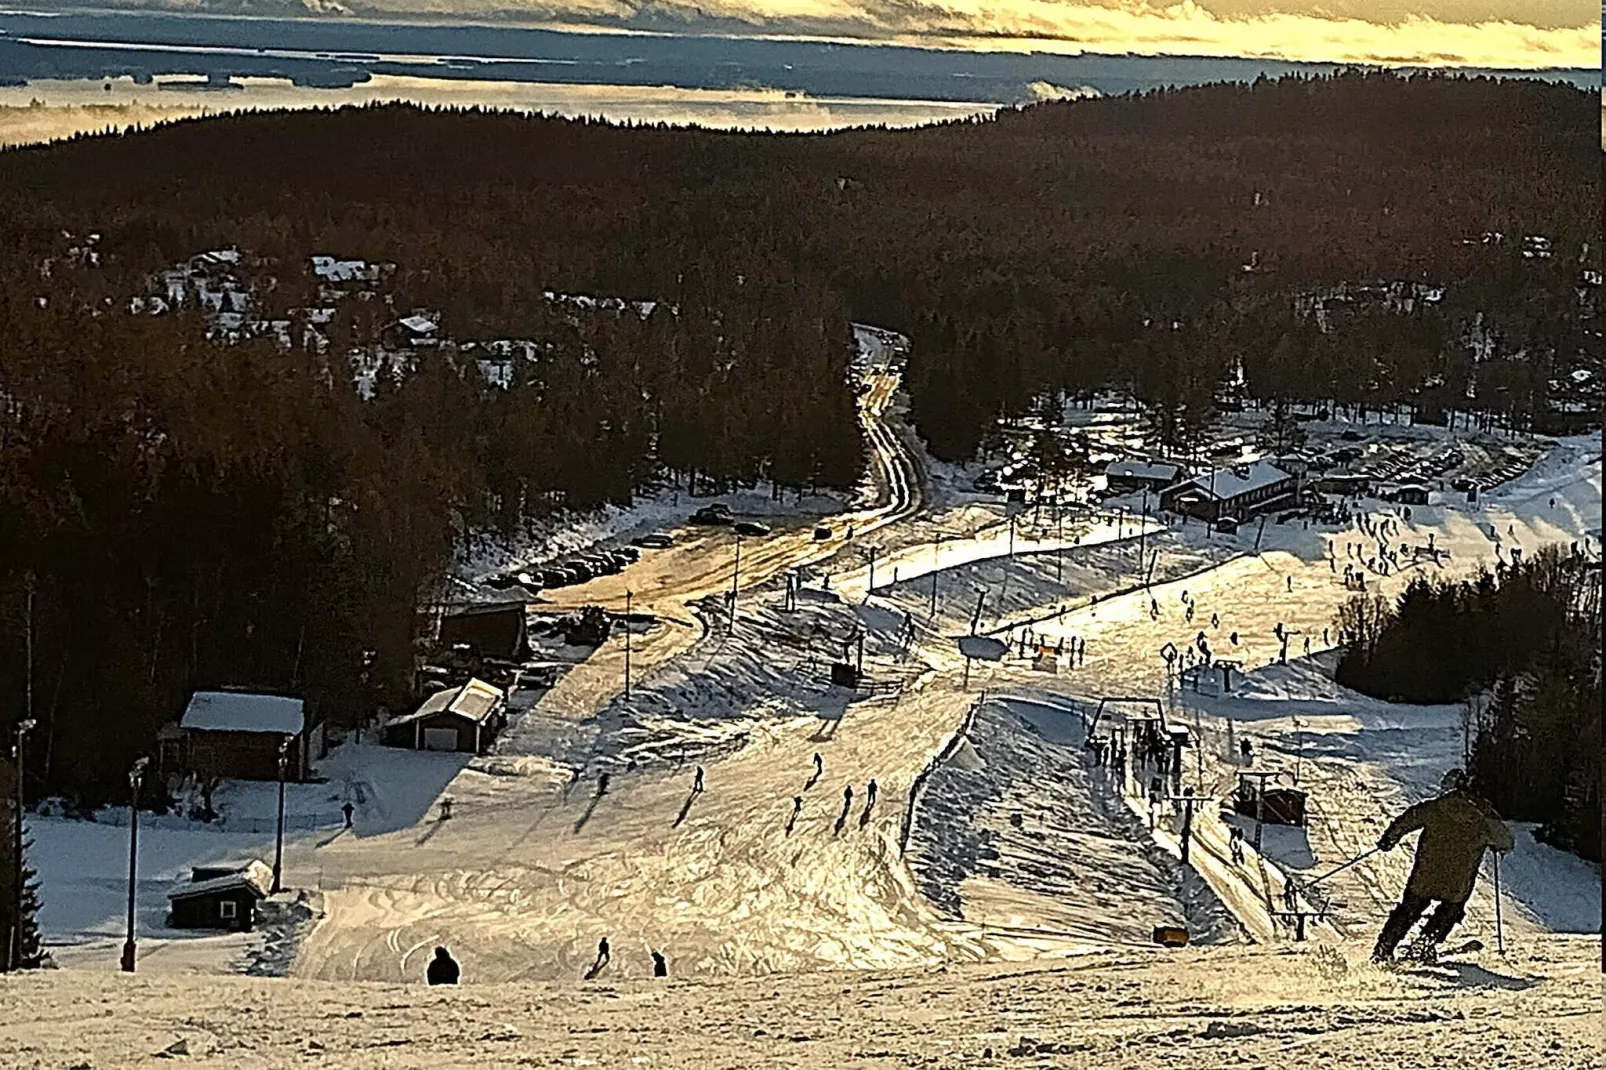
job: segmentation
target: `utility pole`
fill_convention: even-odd
[[[138,833],[138,799],[144,771],[149,762],[148,757],[140,757],[134,763],[129,774],[131,794],[130,801],[130,826],[129,871],[126,926],[126,937],[121,960],[121,971],[131,973],[135,972],[136,944],[135,938],[136,924],[137,837]]]
[[[1296,764],[1293,776],[1293,785],[1298,786],[1302,761],[1303,741],[1302,723],[1297,716],[1292,719],[1296,734]]]
[[[1205,801],[1203,797],[1194,794],[1190,789],[1180,794],[1166,796],[1168,801],[1182,804],[1184,808],[1183,825],[1181,835],[1181,862],[1186,867],[1190,861],[1190,853],[1191,831],[1195,807]]]
[[[624,695],[627,700],[631,697],[631,630],[632,592],[627,588],[625,600],[625,623]]]
[[[37,724],[30,718],[19,723],[15,728],[16,738],[14,752],[16,764],[15,820],[13,850],[13,908],[8,945],[5,960],[8,969],[15,970],[21,968],[22,948],[22,937],[24,816],[25,799],[24,788],[25,762],[24,757],[25,737]]]
[[[869,568],[866,598],[868,600],[869,596],[874,593],[875,586],[874,581],[876,559],[879,547],[875,545],[872,545],[867,548],[869,556]]]
[[[288,756],[289,735],[281,736],[277,758],[278,776],[277,827],[276,832],[275,858],[273,867],[271,893],[276,894],[281,891],[282,856],[285,813],[285,791]]]
[[[730,628],[733,632],[736,620],[740,559],[741,532],[734,532],[735,540],[735,558],[734,562],[732,586],[730,598],[730,618],[729,622]]]

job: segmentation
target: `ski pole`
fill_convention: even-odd
[[[1375,847],[1349,861],[1305,883],[1304,887],[1311,887],[1355,865],[1381,850],[1381,848]]]
[[[1495,901],[1495,915],[1497,951],[1500,955],[1504,956],[1502,905],[1501,901],[1499,852],[1495,852],[1493,862],[1493,877]]]

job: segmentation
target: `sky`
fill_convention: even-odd
[[[289,3],[342,5],[355,14],[388,12],[508,18],[578,29],[600,27],[837,38],[942,47],[1049,51],[1201,55],[1434,66],[1469,66],[1524,69],[1598,67],[1601,56],[1600,14],[1595,0],[1090,0],[284,0]],[[198,0],[202,3],[232,3],[240,0]]]

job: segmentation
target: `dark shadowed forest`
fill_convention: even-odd
[[[1336,673],[1338,681],[1363,692],[1392,700],[1435,704],[1464,702],[1470,748],[1468,767],[1481,791],[1510,819],[1541,822],[1540,836],[1597,861],[1601,859],[1601,575],[1599,562],[1553,546],[1543,548],[1532,558],[1461,582],[1421,579],[1413,582],[1394,605],[1360,595],[1340,613],[1340,627],[1348,647]]]
[[[1133,392],[1168,449],[1190,449],[1224,377],[1240,366],[1253,399],[1310,405],[1407,406],[1424,418],[1468,407],[1513,427],[1543,425],[1552,373],[1592,343],[1577,279],[1599,268],[1599,161],[1592,94],[1541,82],[1349,73],[1042,106],[930,129],[785,136],[645,128],[405,106],[236,116],[0,153],[0,704],[39,717],[27,788],[104,799],[193,687],[224,681],[303,690],[337,723],[408,686],[415,609],[469,531],[514,530],[555,510],[621,502],[664,479],[794,489],[851,487],[865,467],[848,370],[852,319],[901,330],[915,343],[907,379],[917,428],[938,458],[968,458],[1000,419],[1108,386]],[[156,272],[205,250],[232,247],[290,266],[322,253],[395,264],[396,306],[437,309],[454,340],[539,339],[544,350],[503,389],[486,385],[450,346],[363,401],[352,388],[346,345],[368,327],[337,322],[333,349],[210,338],[200,315],[132,316],[123,310]],[[1363,279],[1444,286],[1443,301],[1324,333],[1296,312],[1297,294]],[[657,301],[651,315],[567,317],[542,297],[546,290]],[[264,301],[284,312],[307,303],[310,276],[284,267]],[[95,265],[60,262],[62,234],[99,233]],[[1498,338],[1491,358],[1474,365],[1461,338],[1478,318]],[[1523,235],[1548,237],[1554,257],[1523,257]]]

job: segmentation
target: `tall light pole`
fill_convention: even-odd
[[[627,700],[631,697],[631,616],[633,595],[631,591],[627,589],[625,599],[625,624],[626,628],[624,658],[624,695]]]
[[[140,757],[134,763],[129,774],[130,790],[130,825],[129,870],[125,945],[122,950],[121,967],[123,972],[133,973],[135,969],[136,945],[135,937],[136,923],[137,840],[138,832],[138,799],[144,771],[149,762],[148,757]]]
[[[13,846],[14,879],[11,924],[5,958],[6,968],[13,970],[20,968],[22,953],[23,855],[24,832],[23,819],[25,802],[24,789],[24,743],[26,734],[36,726],[34,719],[26,719],[17,725],[14,751],[17,781],[16,785],[14,841]]]
[[[734,560],[732,586],[730,598],[730,629],[734,631],[737,609],[737,602],[739,582],[741,531],[733,531],[735,538],[735,556]]]
[[[290,736],[282,736],[279,746],[277,759],[278,777],[277,823],[275,856],[272,874],[271,893],[275,894],[281,891],[282,856],[285,813],[285,803],[286,777]]]

